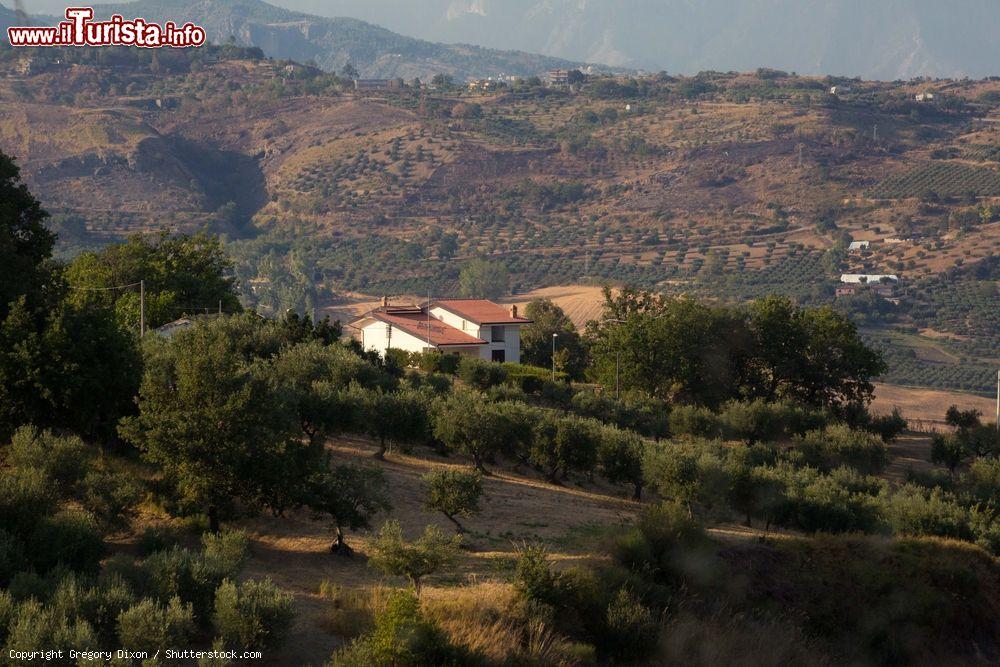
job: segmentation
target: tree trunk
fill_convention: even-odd
[[[491,474],[485,467],[482,457],[477,453],[473,453],[473,458],[474,466],[478,472],[485,476],[489,476]]]
[[[453,515],[445,514],[446,518],[447,518],[455,525],[457,534],[463,534],[465,531],[464,527],[461,524]]]
[[[213,504],[209,505],[207,510],[210,532],[214,534],[219,534],[221,531],[217,507]]]
[[[331,553],[350,557],[353,555],[353,551],[350,546],[346,544],[342,528],[338,525],[336,529],[336,541],[331,545],[330,549]]]
[[[374,458],[378,460],[384,460],[387,449],[386,443],[386,439],[382,436],[379,440],[379,450],[374,454]]]
[[[641,501],[642,497],[643,483],[641,482],[635,482],[634,487],[633,500],[637,501]]]

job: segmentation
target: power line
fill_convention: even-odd
[[[105,287],[85,287],[68,285],[70,289],[86,291],[107,291],[131,287],[140,286],[142,281],[124,285]]]

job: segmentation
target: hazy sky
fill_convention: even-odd
[[[271,4],[324,16],[347,16],[366,20],[405,35],[441,42],[464,42],[494,48],[523,50],[572,60],[689,74],[703,69],[746,70],[767,66],[810,74],[856,75],[887,80],[922,75],[946,77],[1000,75],[1000,0],[273,0]],[[61,14],[66,0],[24,0],[28,12]]]

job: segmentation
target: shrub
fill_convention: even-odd
[[[894,441],[908,426],[907,421],[903,418],[898,408],[894,408],[889,415],[880,415],[872,418],[868,426],[869,430],[879,435],[886,443]]]
[[[84,572],[96,572],[99,568],[101,559],[105,551],[103,538],[95,520],[88,513],[67,510],[58,513],[41,521],[29,539],[26,553],[30,554],[31,562],[40,572],[46,572],[61,564],[73,570]]]
[[[975,537],[969,525],[969,512],[959,505],[951,495],[939,489],[925,489],[907,484],[884,497],[884,512],[887,520],[895,532],[912,535],[934,535],[969,540]]]
[[[648,607],[644,606],[631,590],[623,586],[618,591],[607,608],[607,632],[602,648],[615,657],[629,661],[639,660],[652,653],[657,644],[659,633],[659,625]]]
[[[294,618],[292,595],[277,588],[270,580],[260,581],[249,580],[238,585],[229,580],[224,581],[216,591],[213,621],[217,633],[225,645],[232,648],[264,649],[276,647],[284,641]]]
[[[221,563],[210,561],[199,554],[195,554],[186,549],[176,546],[171,549],[154,553],[144,560],[142,570],[146,577],[143,583],[149,592],[162,602],[167,602],[175,596],[192,604],[195,622],[201,627],[206,626],[211,614],[216,590],[226,577],[228,568]]]
[[[459,378],[468,385],[479,390],[485,390],[503,383],[506,379],[507,372],[503,365],[490,362],[473,357],[463,356],[459,365],[458,372]]]
[[[240,530],[228,530],[217,534],[207,533],[202,536],[203,552],[203,557],[213,570],[225,578],[234,579],[243,567],[249,556],[249,539],[246,533]]]
[[[514,587],[519,596],[532,603],[554,606],[560,601],[559,583],[559,576],[551,569],[547,552],[544,547],[535,545],[525,545],[518,551],[518,559],[515,574]]]
[[[801,453],[805,462],[824,470],[829,470],[846,464],[866,473],[880,473],[888,462],[889,456],[885,443],[878,435],[865,431],[856,431],[843,424],[837,424],[822,430],[813,430],[795,439],[794,447]]]
[[[44,606],[35,599],[30,599],[18,605],[11,616],[5,651],[33,651],[43,647],[72,647],[77,650],[95,650],[99,648],[98,640],[91,625],[85,620],[66,617],[50,606]]]
[[[141,500],[143,492],[142,488],[131,475],[103,470],[92,470],[83,478],[82,485],[81,503],[85,509],[92,513],[102,528],[108,530],[121,529],[127,527],[135,515],[137,503]]]
[[[425,619],[420,609],[420,602],[416,595],[408,591],[394,591],[389,597],[383,610],[377,614],[372,632],[351,642],[348,646],[336,652],[331,659],[330,665],[334,667],[368,667],[372,665],[382,665],[445,666],[466,664],[468,660],[460,650],[450,644],[442,631],[433,623]]]
[[[86,464],[89,454],[82,440],[75,436],[63,437],[54,435],[49,431],[40,431],[32,426],[25,426],[16,430],[6,454],[8,464],[16,468],[36,470],[54,482],[59,493],[65,495],[70,493],[86,470]]]
[[[698,437],[713,438],[722,436],[722,424],[720,418],[714,412],[707,408],[691,405],[674,406],[670,414],[669,421],[670,432],[675,435],[686,435]]]
[[[53,512],[58,499],[53,496],[46,478],[40,471],[28,469],[24,470],[19,469],[14,471],[0,470],[0,514],[3,518],[3,528],[14,536],[25,537],[31,533],[45,516]]]
[[[122,647],[136,651],[147,651],[152,654],[166,646],[184,646],[195,631],[192,606],[183,604],[179,598],[174,596],[165,607],[150,599],[145,599],[132,605],[118,616],[118,639]]]

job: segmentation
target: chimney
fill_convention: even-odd
[[[518,316],[518,308],[516,304],[515,304],[511,306],[510,313],[512,318],[517,318]]]
[[[383,296],[381,302],[382,307],[385,308],[389,306],[389,297],[387,296]]]

